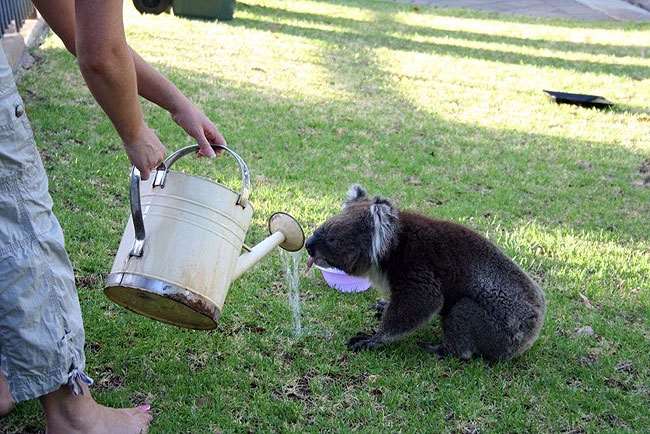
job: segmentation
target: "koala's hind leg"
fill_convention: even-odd
[[[512,344],[506,327],[495,317],[474,301],[468,298],[462,298],[453,306],[442,322],[444,336],[442,345],[431,349],[440,356],[452,355],[462,360],[468,360],[474,355],[480,355],[490,359],[506,359],[512,356]]]
[[[443,304],[443,298],[436,281],[432,280],[423,288],[422,275],[416,285],[412,285],[406,282],[398,287],[391,288],[391,298],[384,310],[378,331],[373,334],[359,333],[348,341],[348,347],[354,351],[374,348],[397,340],[412,332],[429,321],[433,315],[439,311]]]

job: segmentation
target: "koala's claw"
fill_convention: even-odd
[[[379,299],[375,304],[371,305],[371,309],[375,311],[374,317],[378,320],[381,320],[383,313],[388,305],[388,301],[381,299]]]
[[[436,345],[428,342],[420,342],[419,345],[424,351],[431,353],[435,355],[440,359],[444,358],[450,354],[445,347],[441,344]]]
[[[349,339],[347,345],[350,350],[357,352],[363,350],[370,349],[376,347],[381,344],[374,338],[377,337],[373,334],[369,334],[361,332]]]
[[[372,309],[378,312],[383,313],[383,312],[388,304],[388,301],[383,299],[379,299],[372,306],[371,304],[371,309]]]
[[[371,334],[363,332],[360,332],[348,340],[348,345],[352,345],[358,341],[367,339],[373,336]]]

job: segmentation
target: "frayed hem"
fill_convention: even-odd
[[[13,400],[17,403],[39,398],[48,394],[56,391],[65,386],[69,387],[70,391],[76,395],[84,395],[83,384],[90,386],[95,382],[85,374],[83,368],[77,367],[72,367],[69,373],[65,374],[60,371],[56,371],[41,375],[25,375],[20,378],[12,380],[10,376],[7,376],[10,390]]]
[[[87,376],[83,370],[77,368],[73,368],[68,375],[68,379],[67,384],[71,390],[74,395],[83,395],[84,393],[83,385],[90,386],[94,383],[93,379]]]

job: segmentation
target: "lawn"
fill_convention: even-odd
[[[492,364],[481,361],[438,360],[418,349],[418,341],[440,339],[439,321],[397,344],[374,352],[350,353],[344,345],[349,336],[375,325],[369,306],[378,294],[343,295],[327,287],[316,273],[300,279],[303,334],[295,337],[281,255],[273,255],[232,285],[218,329],[210,332],[182,330],[135,315],[109,302],[101,291],[128,214],[128,162],[115,132],[86,89],[74,61],[53,35],[34,53],[39,61],[19,84],[50,179],[50,187],[75,268],[86,327],[88,372],[96,380],[95,397],[102,403],[119,407],[149,401],[155,410],[152,433],[281,432],[642,432],[650,428],[650,111],[650,25],[550,21],[435,9],[368,0],[314,1],[247,0],[237,5],[236,20],[226,23],[191,21],[169,16],[142,16],[126,5],[127,33],[132,46],[176,83],[218,123],[230,145],[246,159],[252,171],[255,217],[247,239],[250,245],[264,237],[266,219],[275,211],[290,211],[310,231],[338,209],[349,184],[357,182],[407,208],[469,225],[495,241],[545,288],[549,309],[541,336],[532,349],[514,361]],[[618,104],[613,110],[601,111],[552,104],[541,94],[543,88],[602,94]],[[20,404],[14,414],[0,423],[1,432],[36,432],[44,425],[36,402]],[[191,143],[161,109],[145,104],[147,118],[171,151]],[[225,158],[215,163],[188,159],[182,167],[237,186],[234,162]],[[575,333],[589,325],[594,334]]]

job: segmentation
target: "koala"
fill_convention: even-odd
[[[341,213],[327,220],[305,243],[310,257],[308,264],[337,268],[351,275],[369,277],[374,286],[385,293],[387,301],[378,303],[380,324],[376,332],[368,334],[362,332],[351,338],[347,345],[353,351],[375,348],[399,340],[426,324],[437,314],[442,318],[443,341],[436,345],[429,343],[421,344],[422,348],[441,357],[452,356],[465,361],[475,356],[491,360],[506,360],[520,355],[531,347],[540,333],[546,310],[544,292],[526,273],[490,241],[468,228],[452,222],[432,219],[412,212],[399,211],[389,200],[378,197],[370,198],[362,187],[355,185],[350,188]]]

